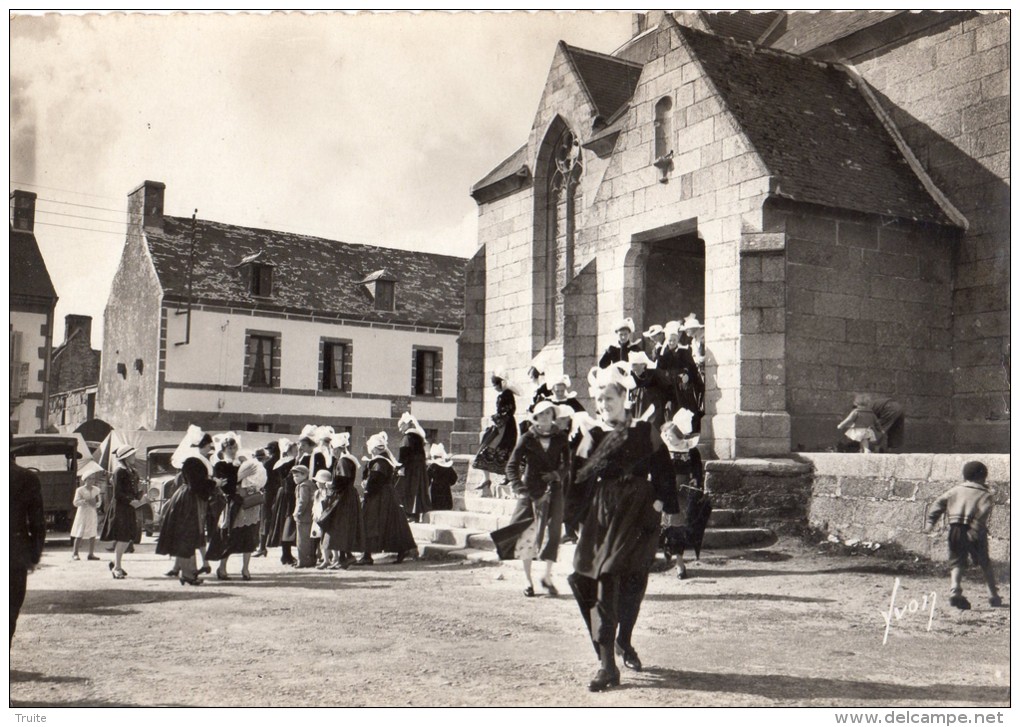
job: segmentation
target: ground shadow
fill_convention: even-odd
[[[727,594],[650,594],[645,595],[645,601],[663,601],[667,602],[678,601],[712,600],[731,601],[780,601],[800,603],[835,603],[834,599],[778,595],[780,594],[751,594],[747,593]]]
[[[381,578],[371,577],[346,577],[338,573],[332,574],[310,572],[275,574],[252,574],[252,581],[245,581],[238,575],[232,575],[228,581],[219,581],[214,576],[203,578],[203,584],[195,590],[208,588],[212,593],[221,589],[246,589],[268,587],[291,587],[315,590],[364,589],[375,589],[390,588],[392,583],[408,580],[400,577]]]
[[[20,614],[46,615],[69,614],[86,614],[104,616],[137,614],[136,610],[122,607],[145,604],[164,604],[168,602],[201,599],[230,597],[228,594],[196,589],[154,592],[113,588],[93,591],[79,590],[29,590]]]
[[[89,680],[85,677],[53,675],[45,675],[39,672],[23,671],[11,669],[9,673],[10,683],[27,682],[54,683],[62,684],[69,683],[84,683]]]
[[[972,703],[989,704],[999,703],[1008,704],[1010,699],[1009,686],[934,684],[924,686],[776,674],[717,673],[673,670],[646,666],[640,676],[625,683],[630,686],[710,692],[747,694],[778,700],[820,699],[836,705],[841,700],[871,700],[885,703],[901,700],[914,700],[930,702]]]

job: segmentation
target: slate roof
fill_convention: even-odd
[[[631,98],[643,68],[641,64],[572,46],[563,43],[567,56],[577,73],[598,115],[607,120]]]
[[[56,302],[58,297],[47,270],[45,262],[33,233],[10,228],[9,251],[10,267],[9,271],[10,295],[48,299]]]
[[[702,11],[702,17],[714,33],[748,42],[755,42],[762,36],[783,13],[780,11],[754,12],[747,10],[738,11]]]
[[[231,225],[199,219],[196,228],[193,285],[193,300],[207,304],[241,306],[271,311],[310,312],[330,317],[459,329],[463,319],[466,258],[342,242],[303,235]],[[146,237],[159,279],[167,298],[186,300],[190,218],[165,216],[163,231],[146,229]],[[272,298],[253,297],[248,290],[246,269],[235,267],[243,258],[264,250],[258,261],[274,264]],[[372,297],[359,281],[382,268],[396,276],[396,311],[375,311]]]
[[[769,43],[769,47],[794,53],[803,54],[822,46],[881,22],[904,11],[871,11],[863,10],[845,11],[824,10],[816,12],[791,12],[787,14],[780,31],[773,35],[773,39]]]
[[[527,144],[525,144],[500,163],[481,180],[472,186],[471,191],[475,192],[503,179],[516,174],[526,167],[527,159]]]
[[[749,140],[779,184],[775,196],[840,208],[945,224],[950,221],[905,160],[894,141],[847,72],[836,66],[719,37],[679,25],[675,30],[685,38]]]

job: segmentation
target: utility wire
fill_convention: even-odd
[[[121,201],[121,198],[109,197],[111,196],[98,195],[60,188],[53,187],[20,181],[10,180],[8,185],[15,186],[25,186],[56,191],[65,192],[78,195],[83,196],[116,201]]]
[[[78,203],[69,202],[39,197],[38,196],[37,201],[42,201],[65,205],[80,207],[104,211],[108,211],[123,214],[124,210],[119,210],[115,209],[98,207],[91,205],[86,205]],[[130,215],[141,217],[141,213],[127,213]]]
[[[92,228],[88,228],[44,222],[39,221],[35,221],[34,225],[43,225],[55,227],[90,232],[110,234],[121,236],[125,236],[125,232],[121,231],[101,230]]]
[[[97,218],[58,212],[47,210],[38,209],[35,212],[37,216],[39,214],[56,215],[64,217],[69,217],[79,219],[104,222],[114,224],[123,224],[123,220],[113,220],[102,218]],[[9,209],[14,210],[15,206],[11,206]]]

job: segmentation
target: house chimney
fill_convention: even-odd
[[[16,231],[34,232],[34,225],[35,205],[37,194],[20,190],[14,190],[10,195],[12,210],[11,226]]]
[[[65,344],[69,340],[76,330],[80,330],[87,344],[91,347],[91,337],[92,317],[90,316],[69,314],[65,316],[65,335],[64,340]]]
[[[146,181],[128,195],[128,223],[129,229],[141,222],[144,228],[163,229],[163,216],[165,184],[161,182]]]

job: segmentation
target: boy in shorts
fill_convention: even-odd
[[[968,563],[968,558],[983,571],[989,593],[989,604],[994,607],[1002,606],[1002,600],[998,593],[991,562],[988,553],[988,541],[987,524],[994,504],[991,492],[985,483],[988,473],[986,466],[979,461],[970,461],[964,465],[962,474],[965,482],[952,488],[935,500],[929,513],[926,532],[930,532],[944,512],[949,520],[948,546],[951,569],[951,590],[950,605],[963,610],[970,609],[971,605],[962,593],[962,574]]]

